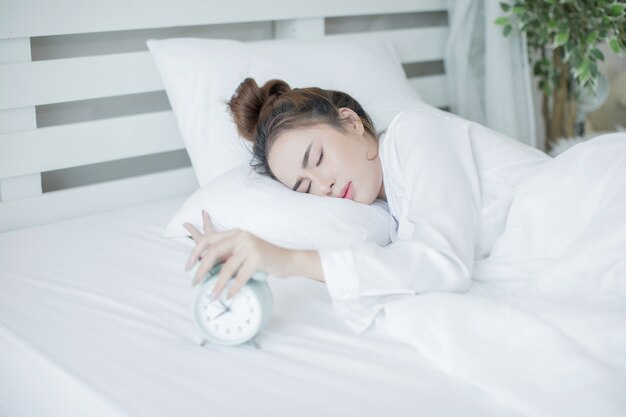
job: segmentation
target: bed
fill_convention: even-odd
[[[0,291],[0,416],[212,416],[271,415],[448,416],[469,415],[492,416],[548,415],[559,396],[537,399],[537,407],[527,407],[532,390],[516,396],[455,375],[455,367],[446,367],[432,352],[446,356],[445,348],[415,349],[415,342],[399,343],[377,326],[357,336],[336,320],[324,284],[303,278],[272,280],[275,307],[272,319],[253,345],[235,347],[201,346],[190,315],[191,290],[189,273],[182,268],[194,244],[190,239],[164,239],[163,230],[186,198],[198,188],[172,113],[160,95],[164,89],[143,42],[156,34],[231,37],[247,40],[348,35],[339,30],[342,20],[351,20],[356,28],[368,16],[413,16],[420,24],[416,27],[388,28],[351,32],[349,36],[383,35],[392,39],[409,74],[409,81],[431,105],[446,109],[445,73],[430,68],[442,59],[447,35],[444,0],[317,2],[305,6],[298,2],[277,1],[269,8],[252,1],[218,2],[177,1],[174,8],[169,2],[49,2],[27,0],[0,5]],[[590,405],[612,400],[607,411],[626,410],[614,396],[626,387],[623,370],[611,366],[612,387]],[[98,102],[107,103],[113,109],[120,103],[127,110],[100,111]],[[75,43],[77,47],[64,55],[59,45]],[[45,57],[46,48],[60,51],[56,57]],[[616,309],[615,324],[623,321],[622,310]],[[402,317],[403,304],[396,306],[396,317]],[[144,107],[127,108],[134,99]],[[56,111],[74,116],[53,118]],[[624,351],[616,350],[615,356],[623,359]],[[591,393],[602,390],[592,384]]]
[[[211,346],[200,347],[190,315],[191,286],[188,274],[181,269],[191,247],[183,242],[162,238],[162,227],[183,200],[179,197],[5,233],[1,235],[2,307],[1,353],[2,365],[0,414],[4,416],[62,416],[195,415],[235,416],[253,413],[264,415],[415,415],[416,409],[428,415],[453,415],[470,410],[480,415],[516,415],[479,390],[442,372],[410,347],[397,344],[377,332],[361,337],[349,333],[333,316],[323,284],[305,279],[274,280],[271,285],[276,303],[272,320],[257,339],[259,349],[249,346],[234,348]]]

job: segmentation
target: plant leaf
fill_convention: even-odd
[[[620,47],[619,43],[617,39],[614,38],[610,40],[609,44],[611,48],[615,53],[619,53],[620,51]]]
[[[555,38],[555,45],[553,46],[557,47],[563,45],[568,42],[569,37],[569,33],[567,32],[560,32],[562,33],[558,33]]]
[[[592,31],[588,36],[586,40],[586,43],[589,45],[593,45],[597,39],[598,33],[597,31]]]
[[[505,16],[503,16],[498,18],[493,22],[497,25],[504,25],[508,23],[509,22],[509,18]]]
[[[602,61],[605,59],[604,56],[604,55],[599,49],[595,48],[594,47],[590,53],[598,59]]]
[[[613,17],[616,17],[621,15],[624,11],[625,6],[621,4],[613,4],[609,10],[608,14]]]

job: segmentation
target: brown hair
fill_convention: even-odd
[[[277,79],[269,80],[260,87],[253,78],[246,78],[240,84],[227,104],[237,128],[239,135],[253,143],[253,160],[251,164],[257,173],[276,179],[268,164],[267,157],[272,144],[281,132],[290,129],[301,128],[319,124],[326,124],[342,132],[347,132],[344,123],[339,114],[338,109],[344,107],[351,109],[359,116],[366,132],[377,141],[383,132],[376,132],[372,120],[359,103],[352,97],[344,92],[313,87],[292,89],[285,81]]]

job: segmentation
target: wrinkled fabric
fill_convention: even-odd
[[[543,165],[517,187],[504,230],[493,246],[488,257],[475,262],[472,286],[466,294],[423,294],[387,304],[381,326],[392,339],[412,346],[447,373],[473,385],[526,416],[587,416],[620,417],[626,415],[626,222],[626,132],[599,136],[574,146]]]

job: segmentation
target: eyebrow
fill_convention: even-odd
[[[307,168],[310,151],[314,141],[312,141],[308,146],[305,152],[302,162],[302,168],[305,169]],[[300,185],[303,179],[302,177],[299,177],[296,182],[292,189],[295,192]]]

